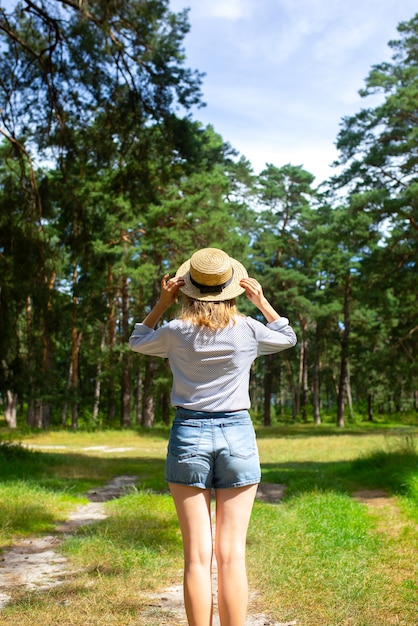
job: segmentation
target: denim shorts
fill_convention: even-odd
[[[261,478],[260,464],[255,434],[250,416],[247,410],[215,413],[196,411],[179,408],[176,413],[171,430],[168,446],[165,470],[165,478],[167,482],[203,488],[212,488],[219,489],[237,487],[259,483]]]

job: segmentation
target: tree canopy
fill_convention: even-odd
[[[202,73],[187,67],[182,41],[189,28],[187,11],[172,13],[167,0],[89,0],[20,0],[11,12],[0,8],[0,394],[7,423],[14,427],[18,414],[31,426],[152,426],[157,419],[169,423],[171,374],[166,362],[131,354],[126,344],[135,320],[142,318],[156,298],[162,273],[172,272],[200,246],[220,246],[244,263],[282,314],[288,316],[299,337],[298,346],[279,358],[259,358],[253,366],[251,392],[254,415],[268,425],[273,419],[316,420],[330,415],[340,427],[358,414],[372,420],[378,411],[417,412],[418,398],[416,294],[417,290],[418,116],[418,15],[399,26],[399,40],[392,42],[393,60],[372,68],[361,95],[381,94],[380,104],[343,119],[337,141],[341,173],[317,188],[312,174],[296,164],[268,164],[259,175],[211,126],[204,127],[189,111],[202,102]],[[242,311],[255,315],[245,299],[238,302]]]

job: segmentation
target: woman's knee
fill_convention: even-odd
[[[186,564],[193,566],[210,566],[212,562],[213,553],[212,540],[205,539],[202,535],[201,541],[196,543],[194,542],[191,543],[186,540],[184,543],[184,555]]]
[[[246,543],[245,538],[238,540],[235,538],[229,537],[231,538],[218,539],[215,543],[215,553],[218,566],[233,564],[239,564],[245,562],[246,548]]]

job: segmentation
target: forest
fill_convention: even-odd
[[[418,414],[417,317],[418,187],[418,14],[398,25],[398,38],[390,42],[391,60],[372,67],[361,90],[365,106],[355,115],[342,118],[336,142],[339,154],[335,176],[319,184],[301,165],[267,163],[261,174],[210,126],[203,126],[194,112],[203,103],[201,71],[188,68],[183,41],[189,29],[188,12],[172,13],[168,0],[20,0],[11,11],[0,7],[0,410],[8,426],[93,428],[169,425],[171,376],[167,362],[133,354],[126,345],[135,321],[141,321],[158,296],[161,276],[171,273],[199,247],[221,247],[244,264],[280,313],[288,317],[298,336],[298,346],[278,357],[262,357],[254,363],[251,380],[252,415],[266,427],[278,421],[330,421],[338,427],[357,420],[375,421],[383,414],[416,423]],[[237,302],[242,313],[257,314],[244,297]]]

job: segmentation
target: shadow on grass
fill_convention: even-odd
[[[262,464],[262,480],[267,482],[287,484],[286,497],[291,497],[303,492],[321,490],[331,490],[343,493],[350,493],[359,488],[383,489],[393,494],[406,495],[418,504],[418,496],[415,486],[418,480],[418,452],[400,449],[392,451],[376,451],[350,461],[332,462],[291,462],[272,464]]]
[[[46,432],[50,434],[67,435],[70,437],[74,435],[74,439],[83,434],[91,434],[100,433],[98,434],[126,433],[143,438],[158,440],[167,440],[169,435],[171,425],[157,424],[151,428],[147,428],[142,426],[135,426],[125,429],[119,427],[87,428],[80,427],[76,429],[64,428],[61,426],[52,426],[46,430],[44,429],[22,426],[15,430],[2,426],[0,421],[0,444],[5,443],[19,442],[28,437],[32,439],[40,438],[44,437]]]
[[[50,532],[52,528],[62,521],[63,507],[76,506],[77,498],[85,497],[89,490],[105,484],[111,479],[117,476],[128,475],[138,477],[138,485],[127,490],[127,494],[132,494],[149,491],[150,494],[166,494],[168,490],[164,477],[164,461],[160,458],[126,457],[112,458],[70,453],[54,454],[8,447],[6,452],[0,449],[0,520],[9,530],[8,534],[15,532],[21,534]],[[143,522],[142,526],[148,527],[154,518],[153,507],[150,499],[148,512],[135,513]],[[8,502],[1,503],[2,493]],[[143,515],[150,516],[146,520]]]
[[[2,482],[9,482],[18,480],[36,484],[52,491],[62,491],[76,495],[82,495],[91,488],[104,483],[116,476],[123,475],[133,475],[138,477],[139,486],[143,489],[152,489],[156,491],[165,491],[167,487],[164,478],[164,459],[148,457],[103,457],[73,453],[54,453],[35,451],[15,446],[16,450],[12,452],[9,446],[7,452],[0,445],[0,474]]]

